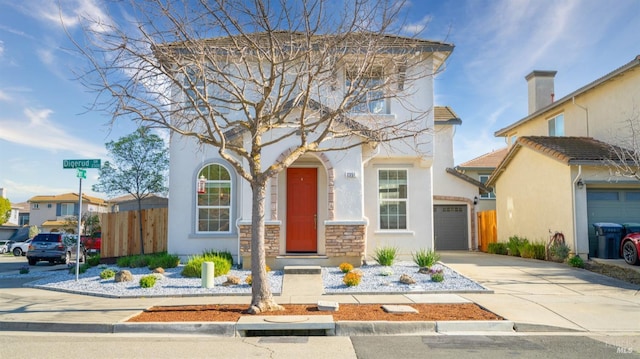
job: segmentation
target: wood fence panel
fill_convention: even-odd
[[[140,248],[138,211],[124,211],[113,213],[104,213],[100,215],[100,220],[102,232],[101,257],[108,258],[139,254],[141,252]],[[168,208],[156,208],[150,209],[142,210],[143,242],[144,240],[145,253],[153,253],[167,250]]]
[[[478,212],[477,216],[478,218],[478,238],[480,245],[480,251],[487,252],[489,243],[493,243],[497,242],[497,223],[496,212],[497,211],[493,210]]]

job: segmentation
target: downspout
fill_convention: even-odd
[[[577,235],[576,202],[576,190],[578,181],[581,179],[582,167],[581,165],[578,165],[578,173],[572,182],[572,208],[573,232],[573,236],[574,254],[578,256],[578,245]]]

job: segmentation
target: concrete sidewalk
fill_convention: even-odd
[[[591,333],[612,333],[640,335],[640,287],[562,264],[504,256],[467,252],[443,252],[441,262],[490,289],[494,293],[360,295],[324,295],[318,292],[318,284],[285,276],[284,288],[282,295],[276,296],[276,301],[281,304],[312,304],[322,300],[344,303],[405,304],[418,303],[455,303],[472,301],[507,319],[507,323],[514,324],[518,332],[545,331],[573,331]],[[135,330],[132,325],[122,330],[128,318],[151,306],[201,304],[249,304],[250,296],[221,296],[119,299],[88,296],[22,287],[26,279],[0,280],[0,330],[23,330],[101,332],[113,332],[114,328],[129,332]],[[191,324],[168,323],[154,326],[136,326],[141,331],[173,332],[180,329],[207,334],[216,334],[209,324]],[[440,328],[448,328],[446,332],[480,332],[494,329],[489,324],[464,322],[460,323],[440,323]],[[358,335],[357,331],[349,335]]]

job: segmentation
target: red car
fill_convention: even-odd
[[[633,265],[640,265],[640,260],[639,256],[640,250],[640,232],[627,234],[622,240],[620,248],[620,254],[624,259],[626,263]]]
[[[101,237],[99,233],[98,236],[94,237],[86,236],[81,236],[81,241],[85,248],[87,253],[90,254],[96,254],[100,253],[101,245]]]

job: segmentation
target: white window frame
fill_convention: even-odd
[[[494,192],[492,191],[489,193],[482,193],[480,196],[481,199],[495,199],[496,197]],[[490,174],[481,174],[477,177],[479,177],[479,181],[484,184],[487,182],[490,177]]]
[[[63,217],[70,216],[74,216],[75,214],[74,208],[75,204],[73,203],[61,203],[60,208],[60,216]],[[71,210],[70,212],[72,213],[68,213],[69,211],[69,206]]]
[[[376,90],[367,90],[365,95],[367,99],[350,109],[350,113],[355,114],[382,115],[390,114],[390,107],[387,99],[385,95],[384,85],[386,80],[386,76],[382,67],[379,67],[372,70],[371,72],[363,74],[358,74],[357,71],[351,71],[347,69],[345,72],[345,87],[348,92],[352,85],[351,82],[353,77],[359,76],[359,83],[355,85],[362,91],[366,88],[376,87]],[[355,91],[352,96],[356,98],[360,96],[360,91]],[[375,108],[377,104],[381,104],[381,110],[376,110]],[[349,75],[352,73],[356,73],[353,75]]]
[[[548,135],[552,137],[565,137],[564,114],[562,113],[551,118],[547,121]]]
[[[377,174],[377,199],[378,197],[377,206],[378,230],[383,232],[402,231],[409,231],[410,226],[409,219],[409,173],[408,169],[404,168],[379,168]],[[385,199],[381,198],[381,187],[380,174],[384,171],[390,171],[405,172],[405,198],[389,198]],[[382,228],[381,209],[381,205],[386,202],[405,202],[405,228]],[[400,223],[399,219],[397,222]]]
[[[212,186],[223,184],[228,184],[229,188],[229,205],[199,205],[198,199],[199,193],[196,193],[195,208],[195,232],[198,234],[223,234],[232,233],[234,221],[233,215],[234,211],[234,205],[233,197],[235,188],[232,173],[229,167],[219,163],[211,163],[202,167],[198,172],[198,177],[195,181],[199,181],[199,177],[203,170],[210,166],[219,166],[228,172],[229,180],[206,180],[205,184],[205,188]],[[224,231],[220,231],[200,230],[200,209],[228,209],[228,230]]]

